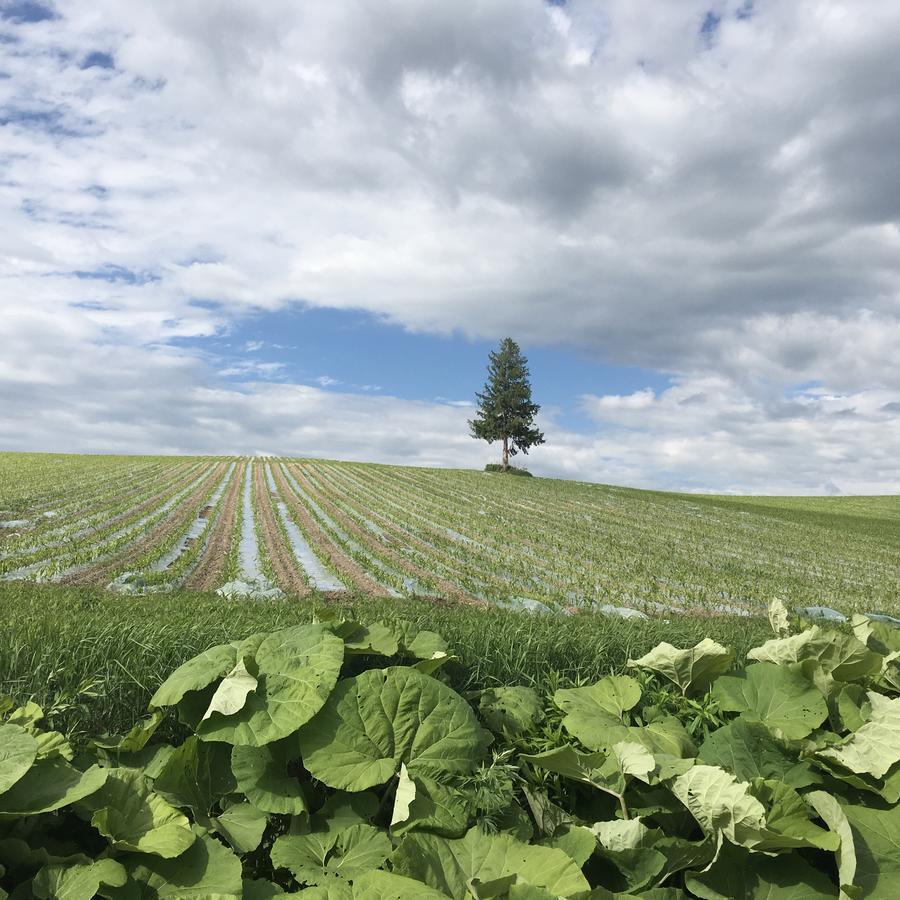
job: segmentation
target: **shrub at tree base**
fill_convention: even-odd
[[[485,472],[498,473],[528,477],[532,477],[532,473],[525,469],[509,466],[505,471],[501,464],[487,464],[484,469]]]
[[[440,679],[450,652],[438,635],[402,623],[361,625],[334,617],[213,647],[175,670],[153,695],[148,715],[125,735],[98,738],[77,747],[63,734],[42,729],[40,707],[3,700],[0,730],[0,896],[16,898],[261,898],[301,896],[316,900],[385,900],[603,898],[624,896],[722,898],[895,898],[900,879],[900,630],[859,615],[851,633],[816,627],[798,633],[787,615],[773,615],[777,636],[751,652],[748,666],[734,671],[731,651],[708,638],[689,649],[663,643],[629,664],[631,671],[541,697],[529,687],[495,687],[463,698]],[[153,740],[165,716],[178,717],[187,735],[178,747]]]

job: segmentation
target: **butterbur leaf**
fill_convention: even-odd
[[[76,802],[91,795],[103,786],[107,778],[107,770],[94,766],[82,772],[58,756],[39,760],[0,797],[0,819],[50,812]]]
[[[856,870],[853,883],[861,891],[859,895],[867,900],[893,900],[897,895],[897,887],[900,881],[900,806],[895,805],[888,809],[877,809],[870,806],[851,804],[841,804],[841,808],[845,814],[851,827],[856,857]]]
[[[563,723],[566,730],[586,746],[600,748],[605,740],[604,730],[611,725],[623,725],[623,714],[632,709],[640,701],[641,691],[639,684],[629,676],[614,675],[605,677],[594,684],[584,687],[556,690],[553,699],[555,704],[566,713]]]
[[[335,630],[344,640],[345,647],[347,654],[369,654],[390,657],[398,654],[400,645],[395,630],[388,624],[384,622],[377,622],[367,626],[355,623],[342,623],[343,628]]]
[[[814,659],[828,675],[839,681],[853,681],[877,672],[881,666],[881,656],[869,649],[853,636],[836,631],[824,629],[816,625],[798,634],[783,638],[770,640],[748,652],[747,659],[784,665]]]
[[[831,831],[839,837],[840,845],[835,852],[842,900],[848,900],[853,895],[847,891],[854,892],[854,882],[857,864],[855,846],[852,830],[846,815],[837,800],[829,793],[822,791],[813,791],[804,795],[804,799],[826,823]]]
[[[142,750],[153,735],[165,717],[165,713],[161,710],[157,709],[134,725],[127,734],[119,736],[107,736],[95,739],[90,743],[95,747],[121,753],[133,753]]]
[[[742,717],[761,722],[770,729],[780,731],[786,738],[795,740],[804,738],[822,723],[827,715],[827,706],[821,694],[798,669],[769,663],[757,663],[735,675],[723,676],[716,681],[712,692],[721,709],[740,713]]]
[[[675,757],[689,758],[696,755],[696,747],[682,724],[674,717],[669,716],[654,721],[644,726],[611,725],[591,737],[595,743],[585,745],[597,750],[609,750],[616,743],[624,741],[639,743],[656,755],[660,754]]]
[[[664,641],[640,659],[627,661],[629,666],[649,669],[658,673],[676,684],[684,694],[705,692],[713,681],[730,668],[733,658],[732,652],[709,638],[705,638],[691,649],[678,649]]]
[[[821,828],[810,820],[809,809],[800,796],[793,788],[774,780],[758,780],[751,785],[751,793],[766,806],[766,827],[752,843],[753,849],[760,852],[774,851],[795,848],[817,848],[832,852],[838,849],[841,840],[835,833]],[[748,839],[747,846],[752,845]]]
[[[597,835],[588,827],[571,824],[558,829],[554,835],[540,842],[545,846],[563,850],[579,867],[583,867],[596,849]]]
[[[469,705],[450,688],[439,681],[408,668],[393,667],[368,671],[340,682],[317,717],[302,729],[299,736],[304,764],[313,776],[331,787],[357,792],[384,783],[399,771],[400,764],[405,763],[411,777],[418,779],[419,775],[467,774],[473,771],[487,746],[488,736],[479,725]]]
[[[405,764],[401,763],[390,825],[392,829],[397,825],[408,820],[410,816],[410,807],[416,796],[416,784],[409,776]]]
[[[34,737],[24,728],[18,725],[5,724],[0,727],[0,794],[9,789],[27,773],[37,758],[38,744]]]
[[[354,879],[352,885],[342,881],[305,889],[302,893],[303,900],[447,900],[446,895],[431,888],[421,882],[393,873],[378,870],[368,872]]]
[[[870,691],[868,695],[871,708],[869,721],[852,734],[842,746],[825,748],[818,753],[818,757],[837,762],[853,773],[870,775],[876,778],[882,778],[894,764],[900,761],[900,698],[891,699]]]
[[[93,862],[72,864],[50,864],[43,867],[33,880],[32,887],[35,897],[48,900],[92,900],[102,887],[124,887],[127,877],[125,869],[119,862],[108,858]]]
[[[774,633],[779,637],[787,636],[791,630],[789,613],[783,601],[778,598],[774,598],[769,604],[768,611],[768,615],[769,621]]]
[[[421,829],[451,837],[458,837],[464,833],[469,824],[471,798],[469,793],[426,775],[418,773],[415,780],[415,795],[410,804],[407,818],[391,826],[392,837],[398,837],[409,831]]]
[[[131,879],[148,889],[137,896],[177,900],[240,900],[243,891],[241,865],[239,858],[228,848],[211,836],[199,836],[190,847],[177,858],[164,858],[143,854],[126,854],[120,858]]]
[[[723,834],[729,841],[739,844],[748,840],[753,841],[765,826],[766,816],[764,806],[749,791],[750,785],[739,781],[732,775],[715,766],[697,765],[671,782],[671,791],[688,809],[707,834]]]
[[[617,760],[619,767],[623,774],[634,777],[646,782],[650,774],[654,772],[656,765],[654,757],[643,745],[635,742],[620,742],[612,746],[613,754]]]
[[[261,746],[286,737],[296,731],[319,711],[336,683],[343,660],[344,645],[342,641],[322,625],[301,625],[268,634],[260,643],[254,656],[260,684],[255,691],[246,695],[244,705],[235,713],[227,716],[215,711],[197,726],[197,734],[204,740]]]
[[[316,833],[300,835],[283,835],[276,839],[271,852],[273,866],[288,868],[299,882],[314,885],[338,877],[352,879],[369,871],[380,868],[392,851],[391,842],[386,833],[370,825],[358,824],[337,832]]]
[[[727,844],[722,847],[716,862],[706,871],[687,873],[686,886],[692,895],[707,900],[817,900],[835,899],[836,891],[828,877],[794,853],[787,864],[783,857],[771,857]]]
[[[582,754],[569,744],[536,754],[520,754],[519,760],[541,768],[587,784],[595,784],[599,777],[599,771],[605,762],[607,757],[602,753]]]
[[[219,684],[202,719],[206,720],[214,713],[219,713],[225,716],[229,716],[241,710],[246,703],[248,694],[256,689],[259,681],[248,671],[243,659],[239,659],[234,667]]]
[[[233,668],[237,660],[237,651],[233,644],[225,644],[212,647],[183,664],[173,671],[154,694],[150,701],[150,708],[159,708],[177,705],[188,693],[202,690],[212,684],[225,675]]]
[[[449,839],[422,833],[409,834],[402,841],[392,857],[394,872],[419,880],[450,897],[465,897],[470,882],[474,879],[484,882],[513,875],[529,884],[549,890],[552,896],[565,896],[589,889],[589,885],[577,864],[562,850],[536,845],[524,844],[505,834],[486,835],[476,827],[469,830],[463,838]]]
[[[44,717],[43,709],[39,705],[32,701],[28,701],[27,703],[13,711],[7,718],[7,724],[12,724],[32,731]]]
[[[734,775],[741,781],[749,782],[756,778],[771,778],[778,779],[796,789],[817,783],[820,779],[807,762],[798,760],[795,753],[790,752],[774,738],[765,726],[760,723],[739,718],[712,732],[701,746],[698,756],[700,762],[721,767]]]
[[[871,715],[871,709],[865,689],[858,684],[844,684],[836,694],[835,705],[839,729],[843,731],[856,731],[866,723]]]
[[[874,620],[863,614],[855,614],[851,620],[854,635],[863,643],[876,652],[885,655],[900,651],[900,630],[892,625]]]
[[[243,854],[252,852],[257,849],[260,843],[268,821],[266,814],[249,803],[239,802],[229,806],[218,816],[213,818],[211,822],[213,829],[223,836],[237,853]]]
[[[195,736],[191,736],[170,755],[154,782],[154,790],[175,807],[190,808],[198,819],[205,819],[215,802],[235,789],[236,783],[230,771],[230,746],[223,744],[208,744],[201,741]]]
[[[195,836],[186,817],[150,788],[141,771],[130,769],[115,769],[110,771],[104,786],[81,806],[92,813],[90,822],[115,848],[170,858],[179,856],[194,843]]]
[[[479,701],[479,712],[486,725],[493,731],[499,733],[505,731],[512,735],[524,734],[534,727],[542,714],[541,699],[533,688],[519,686],[486,689],[482,692]]]
[[[299,781],[287,772],[290,757],[299,755],[296,749],[291,754],[290,745],[295,742],[284,740],[259,747],[240,745],[234,746],[231,751],[231,766],[238,790],[244,794],[251,803],[261,810],[271,813],[299,815],[307,809]]]

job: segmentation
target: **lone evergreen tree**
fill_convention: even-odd
[[[496,440],[503,440],[502,470],[506,472],[509,467],[509,456],[521,451],[526,454],[530,447],[544,443],[544,436],[534,425],[533,419],[541,407],[532,401],[527,361],[516,342],[510,338],[504,338],[497,352],[491,352],[487,380],[483,393],[476,394],[479,404],[478,413],[474,419],[469,421],[472,436],[492,443]]]

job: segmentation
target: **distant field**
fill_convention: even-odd
[[[467,471],[407,468],[313,460],[0,454],[0,577],[4,579],[107,586],[132,595],[176,590],[225,591],[236,596],[416,596],[460,603],[564,608],[609,605],[669,616],[681,610],[727,613],[756,610],[776,594],[795,606],[823,604],[842,611],[900,612],[900,497],[804,498],[681,495],[537,478],[512,478]]]

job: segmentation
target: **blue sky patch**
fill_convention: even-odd
[[[33,23],[59,18],[51,6],[30,0],[6,0],[0,3],[0,18],[10,21],[16,24]]]
[[[81,65],[81,69],[95,68],[113,69],[115,64],[113,56],[107,53],[100,51],[94,51],[87,55]]]
[[[458,404],[473,401],[484,384],[489,353],[499,341],[472,341],[458,335],[446,337],[411,332],[362,311],[297,307],[243,318],[229,333],[208,338],[177,340],[178,345],[198,348],[214,360],[220,375],[234,381],[265,380],[304,383],[334,391],[393,396],[405,399]],[[582,394],[627,394],[650,387],[658,392],[668,387],[671,381],[665,374],[635,367],[603,365],[571,350],[529,346],[522,344],[531,370],[535,399],[565,427],[575,430],[597,430],[580,408]]]

